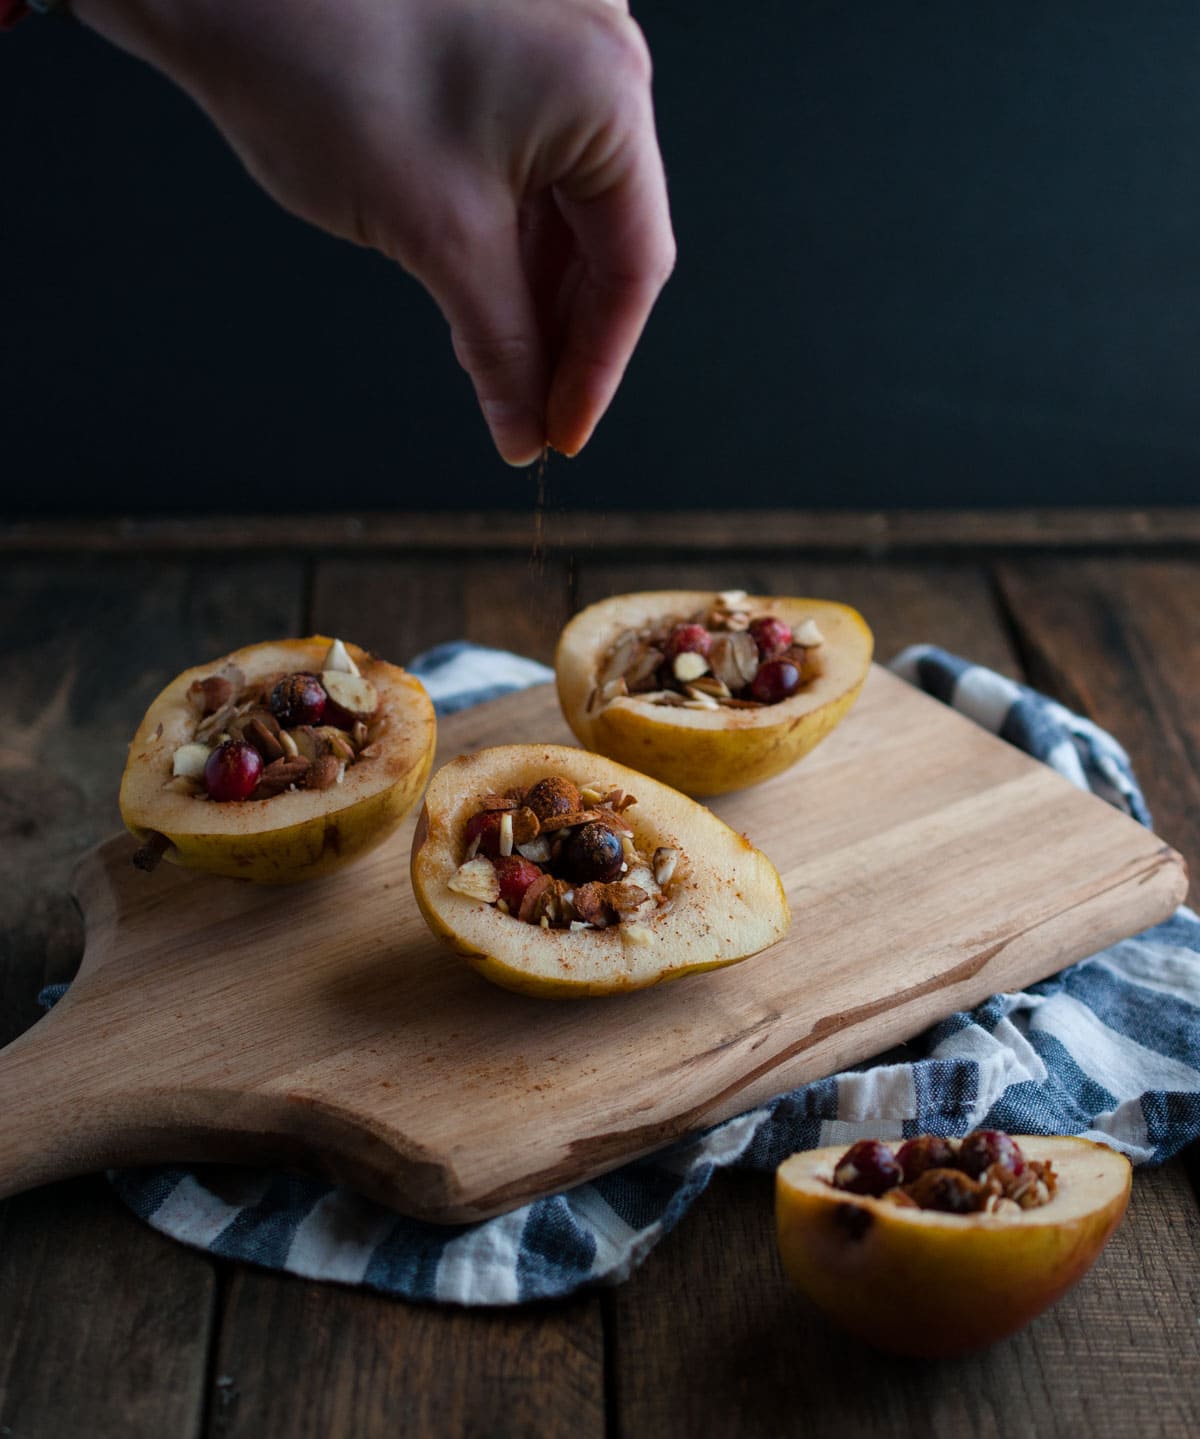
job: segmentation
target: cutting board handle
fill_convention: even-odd
[[[78,1019],[68,1011],[59,1014],[56,1009],[0,1052],[0,1198],[72,1175],[104,1168],[113,1160],[120,1101],[95,1082],[97,1056],[94,1041],[87,1038]],[[86,1079],[72,1063],[72,1055],[89,1054]]]

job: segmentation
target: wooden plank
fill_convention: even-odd
[[[590,1296],[565,1304],[490,1311],[410,1306],[360,1290],[309,1284],[286,1276],[247,1269],[236,1271],[230,1286],[218,1348],[209,1432],[224,1439],[278,1435],[301,1439],[347,1434],[362,1438],[462,1434],[600,1436],[605,1432],[603,1327],[600,1300]],[[558,631],[568,612],[567,576],[561,564],[551,566],[543,582],[523,561],[502,560],[475,562],[324,561],[315,573],[313,628],[340,632],[401,661],[434,643],[465,637],[483,643],[515,645],[543,659],[552,649],[545,627]]]
[[[141,554],[151,551],[215,552],[223,557],[243,551],[322,551],[437,550],[459,554],[529,553],[539,539],[551,550],[637,552],[647,557],[691,551],[857,552],[883,555],[914,551],[1093,548],[1176,549],[1200,545],[1200,508],[1163,508],[1138,510],[1084,509],[865,511],[824,509],[591,511],[553,509],[545,515],[542,530],[530,509],[476,512],[442,511],[295,515],[11,520],[0,524],[0,552],[107,552]]]
[[[975,1355],[940,1364],[881,1355],[838,1331],[783,1279],[774,1239],[772,1184],[767,1175],[721,1175],[680,1226],[611,1298],[617,1434],[805,1435],[807,1439],[862,1439],[919,1434],[951,1439],[967,1434],[1057,1436],[1087,1433],[1098,1439],[1186,1439],[1200,1428],[1200,1266],[1196,1262],[1196,1209],[1179,1165],[1137,1173],[1130,1213],[1089,1275],[1058,1304],[1015,1336]]]
[[[557,636],[568,615],[567,563],[561,558],[538,563],[526,556],[462,556],[451,558],[368,558],[323,560],[317,567],[314,590],[312,629],[341,635],[395,662],[405,663],[417,652],[451,640],[469,638],[475,643],[507,649],[551,663]]]
[[[370,1293],[241,1269],[233,1276],[217,1353],[210,1434],[225,1439],[317,1439],[345,1435],[360,1439],[440,1439],[444,1436],[498,1434],[544,1439],[598,1439],[605,1434],[602,1325],[599,1299],[591,1297],[512,1310],[464,1310],[408,1305]]]
[[[1100,560],[1006,562],[999,569],[1000,583],[1020,639],[1032,682],[1110,730],[1127,749],[1151,807],[1158,832],[1186,856],[1191,870],[1193,899],[1200,871],[1200,708],[1196,701],[1196,679],[1200,672],[1200,570],[1193,562],[1123,558]]]
[[[180,1439],[200,1433],[208,1343],[216,1309],[212,1261],[151,1231],[120,1206],[101,1177],[88,1177],[21,1196],[0,1206],[0,1434],[28,1439],[155,1439],[167,1435]]]
[[[301,566],[281,560],[182,563],[169,557],[119,561],[87,558],[57,565],[18,559],[0,573],[0,664],[6,679],[0,695],[0,812],[6,873],[0,896],[0,1037],[7,1042],[40,1016],[34,999],[42,983],[69,978],[79,960],[83,935],[69,895],[69,876],[81,852],[119,825],[115,797],[129,737],[145,706],[165,681],[187,664],[268,632],[290,632],[298,615]],[[130,1216],[97,1178],[43,1189],[0,1206],[0,1432],[24,1436],[186,1435],[197,1432],[215,1290],[212,1262],[157,1237]]]
[[[680,561],[654,567],[654,588],[743,588],[753,593],[806,596],[843,602],[859,610],[874,631],[876,660],[884,663],[913,643],[933,643],[1016,678],[1017,661],[995,605],[987,572],[972,563],[852,562],[777,560],[750,555],[739,558],[722,557],[708,561]],[[612,595],[646,587],[647,567],[634,561],[614,564],[593,560],[580,563],[576,599],[581,607]]]

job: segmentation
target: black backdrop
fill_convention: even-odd
[[[657,103],[680,250],[679,264],[613,409],[584,458],[551,466],[555,498],[575,506],[1179,503],[1200,499],[1200,10],[1192,0],[1077,0],[1077,4],[759,0],[740,9],[708,0],[648,0],[635,8],[655,52]],[[32,19],[0,39],[0,479],[6,513],[530,505],[533,482],[496,461],[432,302],[381,258],[332,240],[288,217],[257,191],[201,115],[156,75],[69,23]]]

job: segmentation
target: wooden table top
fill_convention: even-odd
[[[557,1435],[958,1435],[1196,1435],[1200,1430],[1200,1153],[1198,1147],[1158,1171],[1138,1171],[1130,1215],[1086,1281],[1023,1332],[979,1355],[941,1365],[881,1358],[832,1330],[784,1283],[775,1252],[768,1176],[723,1174],[624,1286],[511,1312],[421,1307],[228,1263],[174,1244],[132,1218],[99,1176],[48,1187],[0,1203],[0,1437],[67,1439],[77,1436],[240,1436]],[[0,815],[5,881],[0,888],[0,1044],[35,1022],[39,987],[71,977],[83,939],[66,883],[76,856],[118,826],[115,797],[127,740],[150,697],[186,664],[260,638],[316,630],[346,635],[397,660],[457,636],[549,659],[557,631],[575,608],[614,591],[678,586],[821,595],[855,604],[871,621],[883,659],[910,642],[930,640],[1036,685],[1110,728],[1130,750],[1162,835],[1200,872],[1200,511],[936,515],[774,514],[549,516],[536,558],[530,516],[289,517],[249,521],[55,522],[0,525]]]

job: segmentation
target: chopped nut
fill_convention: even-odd
[[[230,700],[213,712],[197,726],[194,738],[198,741],[205,741],[224,730],[234,716],[236,706]]]
[[[759,664],[758,648],[753,638],[747,631],[731,635],[731,652],[733,661],[741,675],[743,684],[749,684],[756,675]],[[735,689],[741,686],[730,686]]]
[[[252,797],[256,799],[268,798],[282,793],[290,788],[303,786],[310,762],[301,756],[276,760],[264,768],[257,787]]]
[[[599,804],[605,792],[597,785],[584,785],[580,791],[581,799],[584,804],[590,807]]]
[[[691,709],[717,710],[721,707],[717,700],[710,695],[688,686],[687,693],[689,697],[683,707]]]
[[[610,650],[597,676],[597,687],[602,688],[625,675],[641,647],[638,635],[633,630],[626,630],[618,638]]]
[[[602,820],[606,817],[602,811],[596,810],[584,810],[563,814],[550,816],[540,821],[540,829],[543,834],[592,822]]]
[[[809,618],[793,631],[793,642],[804,647],[815,647],[824,644],[824,636],[813,619]]]
[[[279,742],[286,756],[292,758],[296,758],[300,753],[297,741],[289,731],[281,729],[279,737]]]
[[[315,734],[326,749],[340,760],[349,763],[355,759],[355,748],[346,732],[334,726],[324,725],[316,728]]]
[[[366,724],[360,720],[355,722],[351,734],[351,739],[355,748],[360,751],[366,746],[368,738],[368,732]]]
[[[342,762],[331,752],[325,752],[311,762],[304,778],[306,788],[313,790],[325,790],[337,784],[343,768]]]
[[[288,732],[296,747],[298,754],[312,762],[321,754],[325,752],[325,747],[319,739],[315,728],[310,725],[300,725]]]
[[[550,841],[543,836],[539,836],[525,844],[518,843],[516,846],[518,854],[534,863],[541,865],[548,863],[551,857],[551,850]],[[478,835],[473,843],[477,844],[480,837]]]
[[[196,743],[188,743],[176,749],[173,756],[172,767],[172,775],[197,780],[201,779],[211,752],[207,745]]]
[[[513,819],[511,811],[504,811],[500,819],[498,844],[499,852],[502,857],[508,857],[512,855],[513,849]]]
[[[353,659],[340,639],[335,638],[332,642],[321,665],[322,671],[337,672],[343,672],[356,676],[360,676],[361,672]]]
[[[330,700],[348,715],[359,720],[365,720],[374,715],[379,705],[379,695],[373,684],[360,675],[334,670],[326,670],[321,673],[321,682]]]
[[[681,683],[685,684],[707,673],[709,669],[708,661],[704,656],[692,651],[684,651],[675,656],[672,667],[675,678]]]
[[[221,675],[213,675],[201,680],[193,681],[187,692],[187,699],[194,709],[203,716],[211,715],[234,699],[234,686],[231,680]]]
[[[497,900],[500,892],[499,881],[491,861],[484,856],[466,861],[447,882],[447,887],[454,892],[469,898],[491,903]]]
[[[266,722],[258,715],[254,715],[243,725],[242,732],[243,738],[253,746],[267,763],[284,756],[285,751],[277,735],[271,731]],[[278,733],[279,728],[276,722],[275,728]]]
[[[679,858],[679,851],[673,847],[661,846],[656,849],[653,856],[653,871],[655,882],[661,887],[669,883],[676,870]]]
[[[548,905],[553,904],[556,894],[555,880],[549,874],[543,874],[533,881],[525,891],[518,914],[519,919],[528,923],[537,923],[547,913]]]
[[[748,597],[747,591],[740,589],[719,592],[717,598],[721,607],[731,611],[741,609]]]
[[[728,685],[714,675],[706,675],[697,679],[687,686],[689,693],[700,693],[716,699],[726,699],[730,697],[730,690]]]

